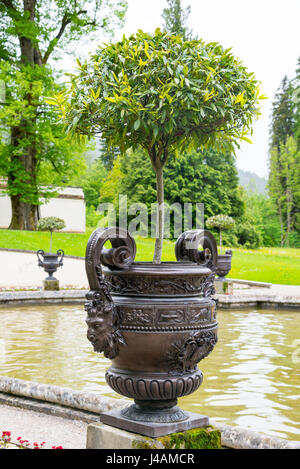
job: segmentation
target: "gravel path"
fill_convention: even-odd
[[[25,409],[3,405],[1,403],[0,408],[0,431],[11,431],[11,441],[16,443],[19,436],[24,440],[28,440],[31,445],[35,442],[40,443],[46,441],[44,448],[52,448],[52,446],[61,446],[65,449],[86,449],[86,437],[87,423],[77,420],[66,419],[62,417],[48,415]]]
[[[11,288],[31,288],[42,287],[43,281],[47,275],[45,271],[41,268],[38,265],[37,255],[32,253],[26,253],[10,251],[4,251],[0,250],[0,264],[2,268],[0,268],[0,287]],[[65,257],[63,263],[63,267],[58,269],[53,276],[59,280],[61,288],[69,287],[71,286],[75,288],[88,288],[88,284],[85,269],[85,261],[82,259],[77,259]]]

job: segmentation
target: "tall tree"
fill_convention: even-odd
[[[162,16],[164,21],[163,30],[168,33],[182,36],[186,40],[191,40],[193,37],[192,31],[187,27],[187,20],[191,12],[191,8],[189,5],[186,9],[182,9],[181,0],[167,0],[168,7],[163,10]]]
[[[300,189],[299,162],[299,153],[297,146],[297,115],[298,103],[294,101],[295,91],[291,82],[285,76],[275,96],[273,104],[271,127],[271,142],[269,165],[269,193],[277,208],[280,222],[281,232],[281,246],[288,245],[290,232],[297,229],[299,213],[299,193]]]
[[[277,207],[280,219],[281,233],[281,246],[289,245],[289,236],[292,230],[299,230],[300,192],[300,150],[298,150],[296,140],[291,136],[287,138],[286,144],[281,143],[279,152],[275,146],[272,148],[270,156],[270,166],[269,185],[270,195]]]
[[[39,0],[0,0],[0,77],[6,82],[6,100],[0,108],[2,125],[10,135],[9,141],[1,143],[1,174],[7,177],[8,189],[12,206],[12,220],[10,228],[35,230],[38,216],[38,207],[41,195],[38,185],[38,174],[42,166],[41,162],[46,160],[50,161],[55,171],[66,171],[67,162],[60,146],[60,138],[66,142],[53,116],[53,109],[46,105],[44,98],[57,92],[57,78],[49,65],[50,58],[56,58],[67,45],[84,36],[99,34],[99,30],[108,30],[114,21],[122,20],[125,10],[125,2],[106,0],[51,0],[46,3]]]
[[[271,140],[270,144],[273,149],[275,147],[279,152],[281,144],[285,145],[288,137],[293,134],[294,122],[292,103],[291,97],[292,95],[292,86],[286,75],[282,81],[280,86],[275,94],[275,98],[272,104],[271,133]]]
[[[104,140],[100,139],[99,146],[99,158],[102,162],[104,166],[107,170],[111,170],[112,169],[114,164],[118,158],[120,154],[120,150],[116,147],[109,148]]]
[[[292,96],[294,116],[294,134],[297,141],[298,148],[300,149],[300,57],[299,57],[296,68],[296,75],[293,81],[292,80],[293,90],[293,96]]]

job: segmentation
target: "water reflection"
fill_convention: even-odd
[[[292,358],[296,341],[300,338],[299,313],[290,311],[278,311],[261,310],[257,311],[219,311],[219,341],[213,353],[200,363],[200,367],[204,374],[203,384],[197,392],[180,400],[181,408],[209,415],[213,419],[255,430],[279,437],[300,440],[299,363],[293,363]],[[50,305],[52,306],[0,307],[0,374],[17,378],[95,392],[120,398],[106,384],[104,374],[110,363],[101,355],[95,353],[86,338],[85,313],[81,307],[72,306]]]

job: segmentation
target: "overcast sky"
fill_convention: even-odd
[[[182,7],[190,5],[191,9],[188,25],[198,37],[208,41],[215,41],[221,43],[225,48],[232,47],[232,51],[256,77],[261,83],[261,92],[270,98],[262,101],[262,114],[254,126],[254,132],[251,138],[253,145],[242,142],[241,149],[237,153],[237,166],[242,169],[251,171],[261,176],[268,176],[268,146],[271,106],[274,95],[285,74],[290,78],[294,77],[297,60],[300,55],[300,0],[253,0],[249,1],[241,0],[182,0]],[[116,33],[116,39],[120,39],[123,34],[129,35],[141,29],[147,32],[154,32],[157,26],[162,26],[162,10],[167,4],[166,0],[128,0],[128,7],[125,27]]]

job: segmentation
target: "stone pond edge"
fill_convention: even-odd
[[[32,290],[10,291],[4,291],[0,292],[0,305],[3,304],[11,305],[16,304],[40,304],[79,303],[83,304],[85,297],[89,290],[81,289],[63,289],[58,291]],[[242,295],[236,294],[230,295],[220,294],[216,294],[215,297],[218,301],[218,308],[223,309],[236,308],[234,309],[243,308],[256,307],[290,309],[300,310],[300,299],[299,297],[272,295],[268,294],[262,295]]]
[[[53,415],[58,415],[65,418],[78,419],[93,424],[99,421],[99,414],[106,411],[122,407],[129,405],[130,401],[123,399],[117,399],[99,395],[95,393],[82,391],[76,391],[66,388],[18,379],[4,376],[0,376],[0,413],[1,411],[1,404],[32,410]],[[273,437],[252,431],[236,426],[227,425],[214,421],[210,419],[210,424],[221,432],[222,442],[222,447],[233,449],[300,449],[300,442]]]

